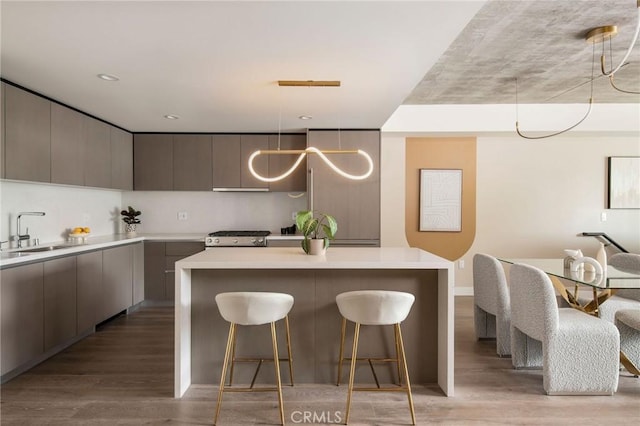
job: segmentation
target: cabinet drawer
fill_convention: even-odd
[[[168,256],[189,256],[204,250],[204,242],[166,242],[165,254]]]

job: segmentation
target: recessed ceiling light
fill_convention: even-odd
[[[165,117],[163,118],[171,120],[176,120],[180,118],[179,116],[170,114],[168,114],[163,116]]]
[[[119,77],[109,74],[98,74],[97,77],[104,80],[109,81],[119,81]]]
[[[301,120],[310,120],[314,117],[306,115],[302,115],[298,117]]]

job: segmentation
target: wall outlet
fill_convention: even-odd
[[[84,213],[82,214],[82,218],[81,220],[83,225],[88,225],[90,221],[90,215],[88,213]]]
[[[292,220],[296,221],[294,220],[296,220],[297,213],[298,212],[294,211],[291,216]]]
[[[459,259],[459,269],[464,269],[465,267],[465,261],[461,259],[460,261]]]
[[[607,220],[607,213],[605,212],[601,212],[601,214],[600,218],[601,222],[606,222]]]
[[[179,221],[186,221],[188,218],[188,213],[183,211],[179,212],[178,212],[177,216]]]

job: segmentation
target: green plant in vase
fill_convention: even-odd
[[[126,225],[125,228],[127,234],[136,234],[136,225],[141,223],[140,219],[137,217],[141,215],[141,212],[135,209],[129,205],[127,210],[122,210],[121,212],[122,218]]]
[[[296,216],[296,226],[302,233],[304,238],[301,244],[304,251],[308,254],[322,254],[329,246],[329,241],[334,239],[337,232],[338,227],[336,219],[331,215],[320,213],[318,217],[314,217],[314,212],[307,210],[305,211],[299,211]]]

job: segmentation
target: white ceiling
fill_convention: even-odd
[[[381,128],[399,105],[480,104],[514,103],[514,77],[519,77],[521,103],[584,103],[588,102],[592,47],[583,38],[588,29],[604,25],[618,25],[619,34],[613,40],[614,59],[620,60],[629,45],[637,17],[636,0],[541,0],[345,1],[98,1],[0,1],[1,25],[0,73],[4,78],[135,132],[256,132],[299,131],[305,128]],[[623,88],[640,91],[640,41],[628,62],[616,75],[616,82]],[[610,87],[607,78],[595,78],[594,99],[595,103],[639,103],[640,96],[620,93]],[[341,80],[341,88],[278,87],[277,80],[310,80]],[[120,76],[119,82],[104,82],[95,76],[101,72]],[[165,120],[164,114],[178,115],[180,120]],[[313,115],[312,121],[298,120],[299,115]]]
[[[411,92],[482,5],[483,1],[460,1],[364,2],[360,1],[320,2],[222,1],[62,2],[1,1],[1,73],[3,78],[133,131],[182,132],[265,132],[298,130],[304,128],[379,128]],[[289,80],[341,80],[341,88],[279,88],[276,81]],[[100,73],[114,74],[121,79],[117,82],[106,82],[95,77]],[[178,115],[180,120],[165,120],[164,114]],[[312,115],[312,121],[298,120],[299,115]]]

